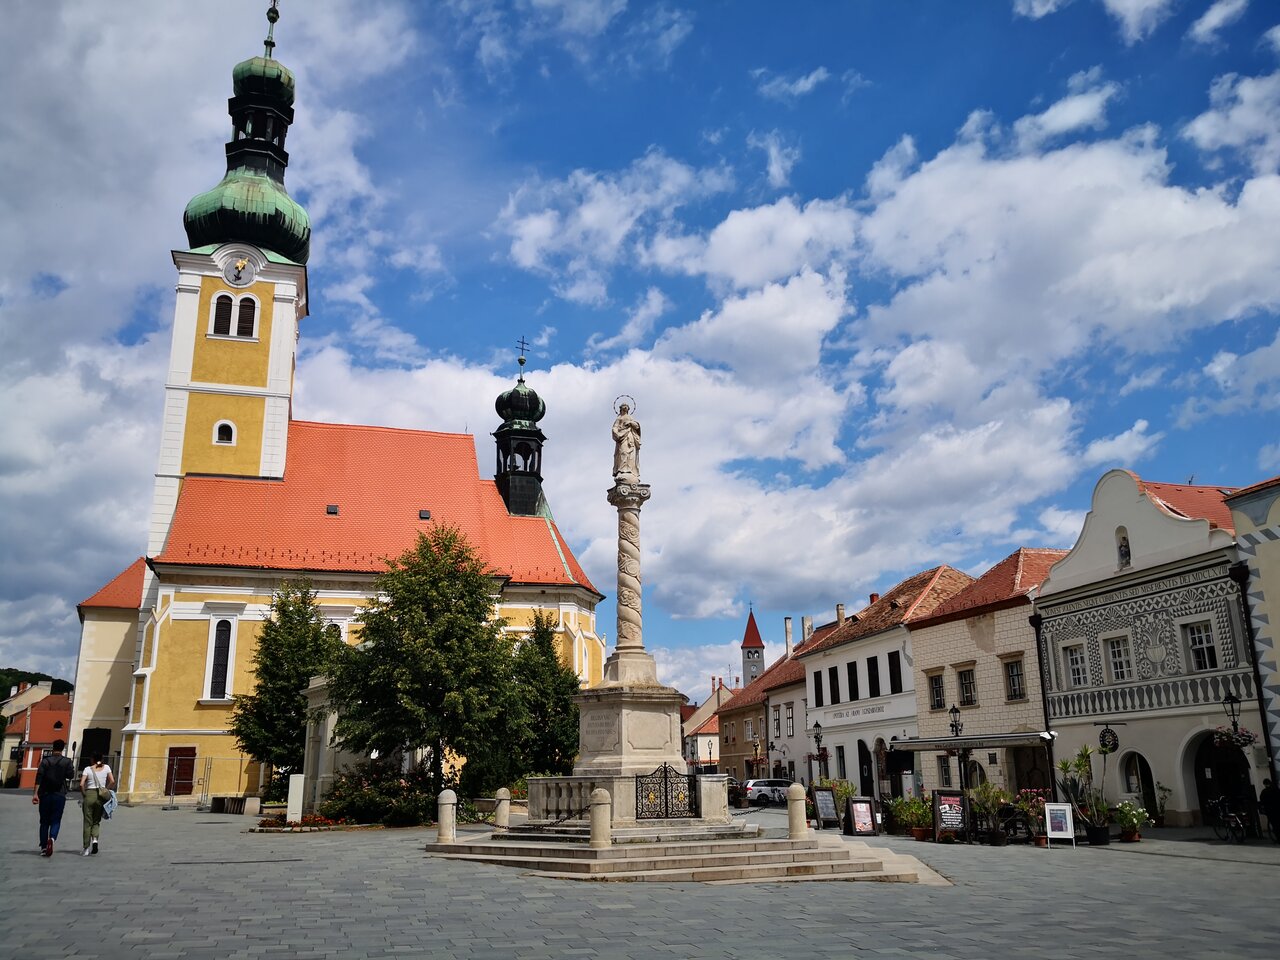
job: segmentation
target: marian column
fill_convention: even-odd
[[[640,539],[640,509],[651,494],[649,485],[641,483],[639,477],[639,452],[641,444],[641,430],[627,403],[621,403],[612,430],[615,447],[613,465],[614,486],[607,493],[608,502],[618,511],[617,589],[616,594],[617,621],[615,654],[606,666],[606,680],[626,680],[656,683],[656,674],[651,657],[645,654],[642,633],[642,593]],[[615,668],[611,677],[609,665]]]

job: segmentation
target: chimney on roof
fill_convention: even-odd
[[[741,687],[741,677],[734,677],[734,689]]]
[[[787,659],[791,658],[793,654],[793,636],[792,617],[788,616],[784,618],[785,650],[785,654]]]
[[[846,619],[845,612],[845,605],[839,602],[836,606],[836,620],[839,625],[843,625]]]
[[[880,594],[874,592],[870,594],[869,599],[870,604],[873,604],[879,600]]]
[[[802,643],[808,642],[813,633],[813,624],[811,616],[802,616]]]
[[[16,692],[19,693],[24,692],[29,686],[29,682],[20,682],[17,688]]]

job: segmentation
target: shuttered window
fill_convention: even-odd
[[[248,297],[240,301],[238,312],[236,336],[248,338],[255,336],[256,302]]]
[[[219,620],[215,627],[214,648],[211,672],[209,698],[214,699],[226,699],[230,644],[231,638],[231,620]]]
[[[231,319],[233,308],[233,301],[230,295],[220,295],[215,299],[214,312],[213,334],[220,336],[229,336],[231,331]]]

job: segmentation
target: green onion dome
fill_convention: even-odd
[[[545,403],[533,389],[527,386],[521,374],[515,386],[499,395],[495,402],[495,409],[504,422],[504,426],[526,426],[532,429],[545,415],[546,410]]]

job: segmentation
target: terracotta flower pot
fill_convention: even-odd
[[[927,841],[931,832],[930,828],[926,827],[913,827],[909,830],[916,841]]]
[[[1123,842],[1139,842],[1141,839],[1141,833],[1137,830],[1121,830],[1120,839]]]
[[[1035,835],[1034,840],[1035,846],[1040,847],[1046,847],[1048,844],[1048,839],[1047,835]]]

